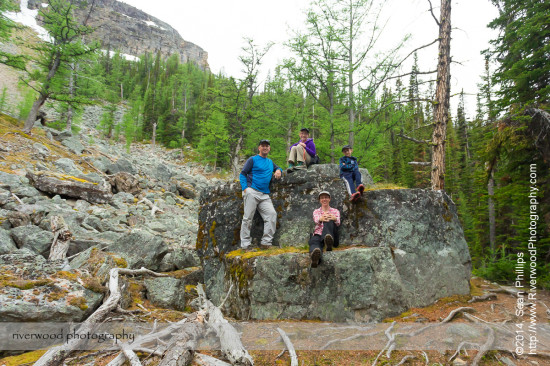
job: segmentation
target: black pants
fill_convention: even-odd
[[[319,248],[322,254],[325,245],[324,241],[325,235],[329,234],[333,237],[334,241],[333,247],[338,247],[338,237],[337,239],[338,231],[338,227],[336,226],[334,221],[323,222],[323,230],[321,235],[316,234],[311,237],[309,241],[309,251],[310,255],[315,248]]]

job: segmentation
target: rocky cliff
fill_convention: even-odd
[[[205,283],[212,300],[220,302],[232,285],[225,310],[239,319],[317,319],[335,321],[378,321],[398,314],[411,307],[426,306],[443,297],[468,294],[471,265],[469,252],[454,204],[444,192],[415,189],[401,189],[367,190],[359,203],[354,205],[349,202],[336,165],[317,165],[306,171],[299,171],[286,176],[272,185],[272,199],[278,215],[277,230],[274,242],[279,248],[249,252],[238,251],[240,221],[242,217],[242,203],[240,185],[236,183],[223,186],[211,192],[205,191],[201,197],[197,246],[204,265]],[[319,206],[317,193],[326,189],[332,193],[331,205],[341,211],[340,248],[324,255],[323,263],[314,269],[310,268],[307,241],[313,229],[312,211]],[[252,230],[253,242],[261,237],[263,222],[256,213]],[[370,177],[363,173],[367,184]]]
[[[155,53],[159,51],[165,58],[175,53],[180,55],[181,62],[191,61],[203,68],[208,68],[208,53],[198,46],[183,39],[177,31],[168,24],[130,5],[114,0],[102,0],[88,1],[78,0],[83,5],[75,8],[76,16],[82,20],[89,15],[88,24],[96,29],[90,38],[101,41],[103,49],[118,50],[122,53],[137,56],[147,52]],[[41,6],[42,0],[28,0],[28,7],[35,10]],[[93,2],[93,11],[90,13],[90,8]]]

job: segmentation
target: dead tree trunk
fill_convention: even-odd
[[[70,241],[72,234],[69,229],[68,225],[64,221],[63,217],[59,216],[52,216],[51,221],[51,228],[54,234],[54,239],[52,243],[50,251],[49,260],[65,259],[69,246]]]
[[[204,308],[208,315],[208,325],[216,334],[220,341],[222,354],[229,360],[232,365],[253,366],[254,364],[252,358],[242,344],[239,335],[235,329],[224,317],[219,307],[217,307],[209,300],[208,300],[201,284],[197,288],[202,308]]]
[[[433,190],[440,190],[444,189],[445,172],[445,151],[446,129],[448,120],[450,91],[450,57],[451,23],[451,0],[441,0],[441,10],[439,23],[439,51],[437,71],[436,98],[436,104],[434,110],[434,123],[435,125],[432,137],[432,160],[431,181]]]

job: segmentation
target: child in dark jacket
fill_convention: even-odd
[[[365,188],[361,181],[362,177],[361,176],[356,158],[351,155],[353,151],[351,145],[345,145],[342,149],[344,156],[340,158],[339,162],[340,170],[340,176],[344,181],[346,187],[350,196],[350,201],[355,202],[359,199],[363,192]]]

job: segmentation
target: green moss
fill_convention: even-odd
[[[45,286],[52,284],[54,282],[50,279],[31,280],[13,279],[9,280],[5,279],[0,281],[0,288],[5,287],[12,287],[17,288],[21,290],[27,290],[32,289],[36,287]]]
[[[114,261],[117,266],[117,267],[122,268],[127,268],[128,266],[127,262],[124,258],[116,256],[112,256],[112,257]]]
[[[35,363],[36,361],[46,353],[46,350],[38,350],[36,351],[24,353],[20,355],[7,357],[0,360],[0,364],[4,366],[15,366]]]
[[[85,298],[83,297],[74,297],[70,299],[69,300],[69,304],[76,307],[80,308],[83,312],[84,311],[88,309],[88,306]]]
[[[56,273],[55,273],[53,277],[58,278],[63,278],[72,281],[77,281],[78,277],[76,273],[67,271],[60,271]]]
[[[107,288],[101,284],[98,278],[96,277],[87,277],[83,279],[83,286],[87,289],[97,293],[105,293],[107,292]]]
[[[217,247],[217,243],[215,235],[216,221],[213,221],[211,226],[209,230],[209,235],[212,242],[213,247]]]

